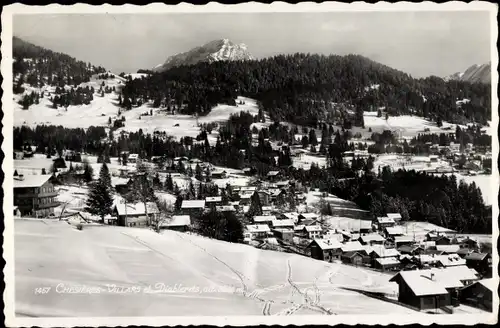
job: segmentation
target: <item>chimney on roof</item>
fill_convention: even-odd
[[[430,277],[431,280],[434,280],[434,273],[431,272]]]
[[[20,175],[13,177],[17,180],[22,181],[24,180],[24,175],[23,174],[19,174]]]

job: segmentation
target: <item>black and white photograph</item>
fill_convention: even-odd
[[[437,4],[276,4],[204,5],[94,6],[86,5],[35,7],[17,4],[4,7],[2,15],[3,137],[4,206],[5,314],[9,326],[81,326],[145,324],[211,324],[218,325],[344,323],[496,323],[498,314],[498,190],[497,5],[483,2]]]

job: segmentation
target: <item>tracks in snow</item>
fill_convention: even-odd
[[[290,259],[287,259],[287,280],[291,287],[300,295],[301,295],[305,303],[301,304],[298,306],[294,306],[288,309],[284,310],[284,313],[290,314],[296,311],[303,306],[315,311],[321,312],[321,313],[329,315],[335,314],[330,310],[320,305],[320,291],[317,285],[318,276],[313,283],[314,293],[315,291],[314,299],[311,299],[307,294],[307,290],[303,291],[293,282],[292,277],[292,268],[291,264]]]

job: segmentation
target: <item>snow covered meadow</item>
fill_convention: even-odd
[[[410,314],[415,312],[404,307],[374,299],[341,287],[349,287],[394,294],[398,286],[388,282],[390,275],[335,263],[327,263],[292,254],[260,250],[243,244],[231,244],[198,236],[168,231],[161,234],[145,229],[87,225],[81,231],[66,222],[54,220],[17,219],[15,223],[16,297],[15,309],[18,316],[114,316],[223,315],[360,314]],[[51,287],[46,294],[36,294],[35,289],[41,286]],[[42,251],[33,252],[35,248]]]
[[[248,112],[255,116],[258,112],[258,107],[255,100],[244,97],[237,97],[236,102],[245,102],[234,106],[222,104],[214,107],[208,115],[196,118],[190,115],[174,114],[167,114],[160,108],[152,108],[149,102],[128,111],[121,110],[121,114],[125,119],[125,126],[116,131],[117,136],[121,131],[128,132],[136,132],[141,129],[144,133],[152,134],[156,131],[164,131],[169,135],[178,139],[185,136],[195,137],[201,132],[199,124],[214,122],[226,122],[232,113]],[[94,94],[94,100],[88,105],[70,106],[66,109],[61,107],[54,109],[48,95],[40,99],[39,104],[34,104],[25,111],[18,102],[23,95],[15,95],[14,108],[14,126],[26,125],[33,127],[37,125],[61,125],[68,128],[87,128],[91,126],[101,126],[108,127],[109,118],[114,120],[118,117],[119,105],[117,91],[102,95]],[[116,75],[113,79],[101,80],[93,79],[89,82],[81,84],[82,87],[91,86],[98,90],[102,81],[108,87],[122,88],[126,80]],[[26,92],[36,91],[55,92],[44,88],[34,88],[25,84]],[[214,131],[209,137],[209,142],[215,142],[218,133]],[[154,111],[152,116],[147,115],[143,116],[141,114],[150,112]],[[141,74],[133,74],[133,78],[139,78]]]

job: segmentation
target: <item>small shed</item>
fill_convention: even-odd
[[[386,257],[382,258],[379,258],[375,259],[374,266],[374,268],[378,269],[382,271],[396,271],[400,269],[401,265],[400,261],[395,257]]]
[[[346,264],[349,264],[357,266],[362,266],[363,264],[363,255],[356,251],[350,251],[341,255],[341,261]]]
[[[463,303],[479,308],[492,312],[493,307],[492,300],[493,292],[497,291],[498,286],[492,278],[480,280],[462,288],[460,291],[460,298]]]

